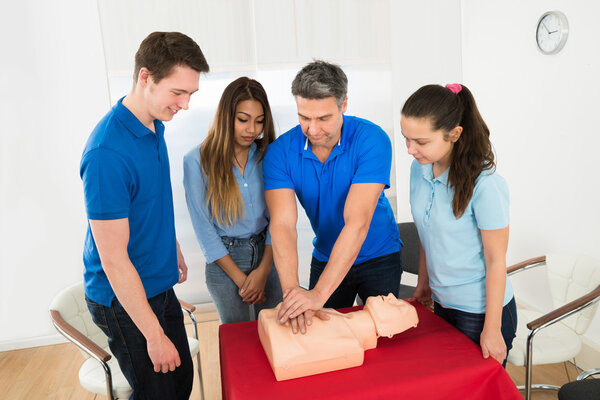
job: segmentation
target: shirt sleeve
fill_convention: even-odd
[[[358,163],[356,171],[352,180],[352,184],[357,183],[380,183],[385,185],[385,189],[390,188],[390,176],[392,157],[392,151],[391,142],[388,136],[382,129],[374,125],[359,134],[358,139]]]
[[[290,189],[294,189],[294,185],[288,170],[286,160],[285,148],[282,136],[268,146],[265,156],[262,162],[263,166],[263,171],[264,189],[266,190],[287,188]]]
[[[474,189],[472,204],[474,215],[479,229],[490,230],[502,229],[509,225],[509,194],[508,187],[504,179],[496,173],[486,175],[485,171],[478,180]]]
[[[218,234],[212,221],[212,217],[205,200],[206,192],[205,178],[202,172],[200,162],[199,149],[196,149],[195,153],[188,153],[184,158],[184,176],[183,180],[187,205],[195,233],[200,246],[205,256],[207,263],[211,263],[229,254],[219,235]]]
[[[86,211],[88,219],[95,220],[107,220],[128,218],[131,201],[131,195],[134,183],[126,162],[123,157],[113,150],[104,148],[96,148],[86,153],[81,160],[80,173],[83,184]]]

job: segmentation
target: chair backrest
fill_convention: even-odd
[[[600,261],[588,256],[582,255],[556,254],[548,254],[546,257],[546,262],[548,269],[548,277],[551,294],[555,309],[588,293],[597,287],[600,283]],[[590,307],[561,321],[580,335],[586,331],[598,307],[598,302]]]
[[[401,253],[402,270],[408,272],[415,274],[418,274],[418,270],[420,255],[420,241],[416,227],[414,222],[404,222],[398,223],[398,227],[401,239],[404,244]]]
[[[85,300],[85,295],[83,282],[79,282],[64,289],[56,295],[50,305],[49,309],[58,311],[64,320],[105,350],[110,353],[108,345],[107,337],[93,321]],[[82,351],[85,357],[89,358],[88,354]]]

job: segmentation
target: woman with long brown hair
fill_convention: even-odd
[[[484,359],[490,356],[504,365],[515,335],[517,320],[513,290],[506,278],[506,255],[509,231],[509,203],[508,188],[504,179],[496,171],[489,130],[479,112],[470,90],[465,85],[451,84],[446,86],[430,85],[422,87],[409,97],[402,109],[401,126],[409,154],[416,158],[411,167],[410,190],[411,209],[421,244],[421,252],[418,281],[413,298],[425,304],[434,303],[434,312],[453,325],[481,347]]]
[[[213,123],[204,142],[190,151],[184,158],[184,184],[188,208],[196,235],[206,259],[206,283],[222,322],[229,323],[255,319],[262,308],[274,308],[281,300],[281,288],[276,270],[273,266],[273,257],[268,230],[269,217],[265,202],[262,174],[262,161],[268,144],[275,139],[273,120],[266,93],[260,82],[246,77],[241,77],[229,84],[222,94]]]

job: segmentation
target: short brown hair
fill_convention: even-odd
[[[171,73],[173,68],[180,65],[186,66],[198,72],[208,72],[209,68],[208,64],[200,48],[195,41],[186,35],[179,32],[153,32],[146,37],[142,42],[135,56],[134,82],[136,82],[140,70],[143,66],[148,69],[155,83],[157,83]]]

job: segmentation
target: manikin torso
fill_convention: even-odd
[[[262,310],[259,315],[258,326],[259,337],[271,366],[278,381],[295,378],[362,365],[364,358],[364,351],[375,348],[379,336],[392,336],[418,324],[417,312],[412,305],[389,294],[388,296],[374,296],[368,298],[363,310],[343,314],[331,309],[324,309],[331,319],[325,320],[315,318],[305,334],[293,334],[291,328],[277,323],[277,308]]]

